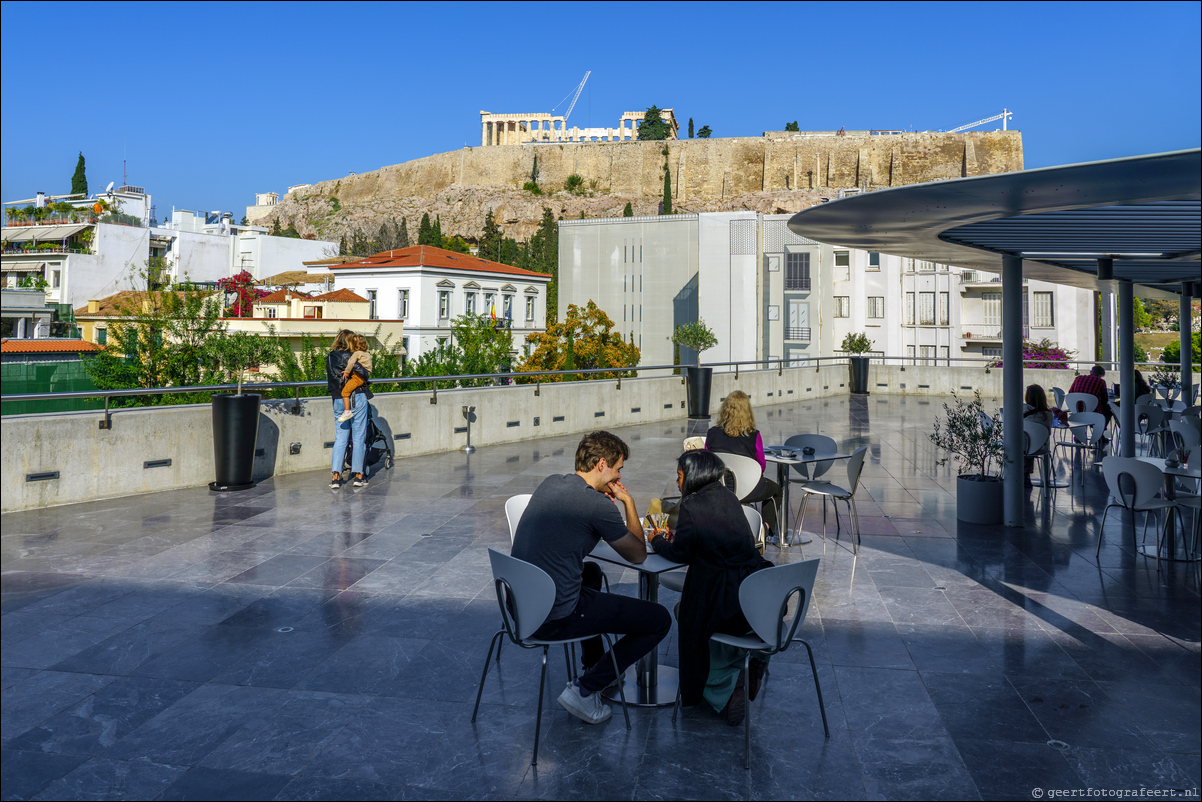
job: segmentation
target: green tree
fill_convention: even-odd
[[[673,214],[672,207],[672,195],[670,170],[668,160],[669,149],[665,147],[662,152],[665,158],[663,169],[663,181],[662,214],[667,215]]]
[[[708,139],[712,135],[712,131],[708,125],[701,128],[697,133],[697,137]]]
[[[283,234],[279,219],[274,219],[271,227],[269,230],[269,236],[282,236]]]
[[[226,384],[237,383],[241,395],[246,368],[274,365],[280,360],[282,340],[274,336],[274,331],[270,329],[267,336],[241,331],[216,331],[204,341],[202,352],[215,383]]]
[[[443,235],[441,225],[440,216],[436,215],[431,235],[433,240],[432,244],[440,248],[443,241]]]
[[[1166,345],[1161,355],[1161,363],[1180,364],[1180,344],[1179,340],[1175,339]],[[1191,336],[1191,360],[1194,365],[1202,364],[1202,333],[1194,332]]]
[[[77,163],[71,182],[71,194],[83,194],[86,196],[88,192],[88,188],[85,168],[86,162],[82,152],[79,152]]]
[[[625,205],[622,212],[622,217],[633,217],[634,213],[631,202],[628,201]]]
[[[798,121],[796,120],[792,122],[786,123],[784,131],[788,132],[800,132]]]
[[[512,369],[513,349],[512,333],[509,329],[495,326],[488,317],[464,314],[452,320],[450,341],[443,346],[425,352],[416,360],[408,361],[403,375],[410,376],[466,375],[507,372]],[[457,380],[455,386],[481,386],[493,383],[491,379]],[[405,385],[412,389],[429,389],[429,386]]]
[[[497,223],[493,210],[489,209],[486,213],[483,229],[478,245],[478,254],[482,258],[499,261],[501,256],[501,245],[503,238],[503,231]]]
[[[694,138],[694,123],[693,118],[690,117],[688,121],[688,138]]]
[[[470,249],[465,240],[458,235],[453,237],[444,237],[441,246],[443,249],[458,253],[470,254]]]
[[[397,248],[404,248],[409,247],[410,243],[409,235],[407,227],[407,219],[403,216],[402,218],[397,239]]]
[[[546,333],[528,335],[526,341],[535,348],[518,369],[523,371],[561,370],[605,368],[635,368],[641,355],[639,349],[631,343],[624,342],[621,333],[613,330],[614,322],[591,300],[585,308],[570,304],[563,323],[549,323]],[[603,378],[634,375],[629,369],[597,375]],[[543,381],[560,381],[562,377],[545,377]]]
[[[434,239],[433,227],[430,220],[428,213],[423,213],[419,226],[418,238],[417,245],[437,245],[439,241]]]
[[[233,304],[224,310],[223,314],[233,317],[253,317],[253,305],[255,301],[269,294],[268,292],[256,286],[253,276],[247,271],[243,270],[237,275],[217,281],[217,286],[225,293],[237,293],[237,297]]]
[[[565,179],[564,189],[573,194],[579,194],[583,192],[585,188],[584,179],[578,174],[573,173]]]
[[[661,111],[657,106],[653,105],[646,110],[642,123],[638,126],[637,139],[641,141],[658,141],[667,139],[672,131],[670,125],[662,119]]]
[[[339,255],[344,256],[349,255],[347,239],[344,233],[340,238],[339,247]]]

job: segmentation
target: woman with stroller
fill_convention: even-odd
[[[337,334],[331,352],[327,355],[326,366],[328,389],[333,401],[336,434],[332,455],[332,478],[330,484],[331,489],[339,489],[344,481],[341,472],[349,438],[351,438],[353,483],[356,488],[369,484],[365,475],[366,436],[368,413],[369,374],[358,363],[351,369],[352,374],[363,380],[349,395],[350,420],[341,418],[348,409],[343,397],[344,374],[351,359],[356,337],[354,332],[343,329]]]

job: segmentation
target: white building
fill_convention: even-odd
[[[133,287],[135,271],[144,269],[150,260],[160,260],[163,276],[209,284],[247,269],[255,278],[303,268],[304,261],[337,255],[338,243],[270,236],[265,228],[237,226],[229,213],[174,210],[161,226],[154,217],[151,196],[136,187],[124,187],[97,197],[39,195],[34,199],[6,202],[6,224],[3,230],[3,256],[0,262],[0,284],[11,287],[36,285],[39,278],[46,282],[46,303],[77,306]],[[115,208],[106,211],[100,204],[101,200]]]
[[[430,246],[413,246],[380,253],[358,261],[330,265],[326,268],[335,275],[338,289],[349,290],[369,301],[369,320],[404,320],[404,348],[411,359],[450,340],[452,319],[464,314],[495,317],[499,324],[512,329],[515,349],[522,351],[527,335],[546,331],[546,295],[550,276]]]
[[[1000,287],[992,275],[883,254],[835,248],[796,235],[786,227],[790,215],[763,215],[751,211],[561,221],[559,245],[559,311],[594,300],[615,322],[625,336],[633,334],[644,365],[671,364],[674,350],[668,339],[675,326],[701,318],[716,332],[718,346],[702,354],[706,363],[836,355],[847,333],[865,333],[874,343],[873,350],[893,357],[940,358],[1000,356]],[[1026,285],[1024,316],[1029,339],[1047,339],[1090,359],[1095,351],[1093,292],[1030,280]]]

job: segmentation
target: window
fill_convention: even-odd
[[[906,304],[906,325],[915,325],[915,293],[911,292],[907,292],[905,300]]]
[[[923,260],[916,260],[916,268],[918,272],[935,272],[936,268],[936,264],[934,262]]]
[[[870,296],[867,300],[868,302],[867,317],[871,319],[879,319],[884,318],[884,298],[880,296]]]
[[[807,291],[811,290],[810,277],[810,253],[789,253],[785,255],[786,265],[785,290],[794,290]]]
[[[986,292],[982,294],[983,316],[983,323],[987,326],[1001,326],[1001,292]]]
[[[52,271],[52,275],[51,288],[60,288],[61,284],[61,271],[55,270]]]
[[[482,310],[482,314],[491,315],[495,313],[495,293],[484,293],[484,306]]]
[[[950,359],[950,346],[940,346],[940,357],[946,361]]]
[[[303,317],[306,319],[322,319],[322,313],[323,311],[321,306],[303,306]]]
[[[1034,313],[1031,325],[1035,327],[1050,327],[1054,326],[1054,317],[1053,292],[1034,292]]]
[[[107,344],[107,328],[97,328],[96,337],[96,343],[103,346]]]
[[[850,317],[850,298],[847,296],[834,296],[834,318],[846,318]]]
[[[996,358],[1000,358],[1002,355],[1002,347],[993,346],[982,347],[982,353],[983,357]]]
[[[919,346],[919,357],[924,360],[931,360],[935,358],[936,354],[936,346],[930,345]],[[924,364],[930,364],[930,361],[925,361]]]
[[[935,321],[935,292],[919,292],[919,314],[918,321],[920,325],[934,325]]]
[[[476,315],[476,302],[477,294],[473,292],[465,293],[465,313],[469,315]]]
[[[850,280],[850,255],[849,251],[834,251],[834,271],[833,276],[834,280]]]
[[[409,289],[400,289],[398,292],[398,318],[407,318],[409,314]]]
[[[939,292],[939,307],[938,311],[939,317],[939,325],[946,326],[950,324],[950,293],[946,292]]]
[[[267,307],[265,310],[265,314],[266,318],[273,319],[277,318],[277,311],[275,307]]]
[[[877,252],[868,252],[868,265],[866,269],[868,271],[875,271],[879,272],[880,268],[880,254]]]
[[[532,321],[535,319],[535,298],[532,296],[527,296],[525,300],[526,310],[526,321]]]
[[[507,320],[511,320],[512,318],[513,295],[505,294],[503,297],[503,317]]]
[[[450,291],[439,291],[439,317],[444,320],[450,317],[451,294]]]
[[[377,296],[377,290],[371,289],[367,290],[369,304],[369,319],[378,319]]]
[[[915,355],[915,351],[916,349],[914,345],[906,345],[907,353],[907,357],[913,359]]]

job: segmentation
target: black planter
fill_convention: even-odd
[[[208,486],[215,491],[234,491],[248,489],[254,486],[252,479],[259,415],[260,396],[256,394],[228,394],[212,396],[212,411],[214,454],[216,480]]]
[[[687,411],[690,418],[710,418],[709,408],[712,379],[712,368],[689,366],[686,370]]]
[[[868,379],[869,357],[861,356],[849,356],[849,383],[850,393],[855,394],[868,394]]]
[[[960,475],[957,479],[957,520],[978,524],[1001,524],[1003,519],[1004,501],[1004,486],[1001,478],[976,475]]]

